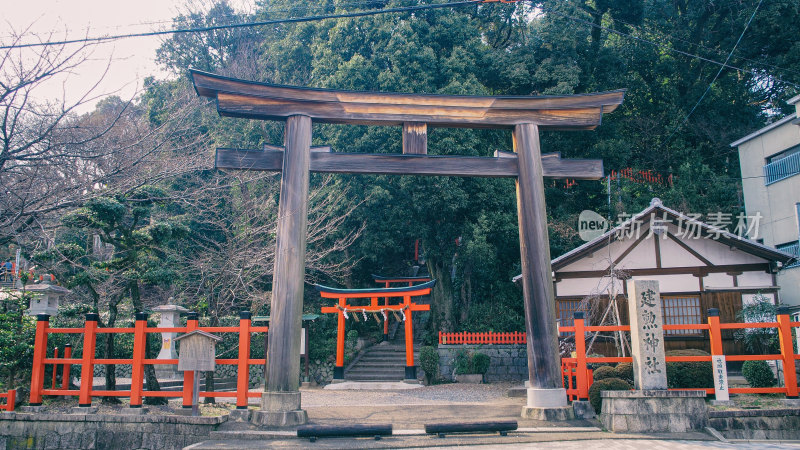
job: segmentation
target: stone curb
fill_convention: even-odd
[[[156,415],[150,414],[146,416],[125,414],[75,414],[53,413],[36,414],[32,413],[10,413],[0,414],[0,421],[52,422],[108,422],[131,423],[160,423],[198,425],[217,425],[228,421],[228,415],[213,417],[201,417],[166,415]]]
[[[747,417],[760,417],[795,416],[800,415],[800,408],[792,408],[790,409],[775,409],[753,410],[740,410],[716,411],[708,410],[709,418],[724,418]]]

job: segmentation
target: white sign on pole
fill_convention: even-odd
[[[300,356],[304,356],[305,355],[306,343],[305,344],[306,338],[306,329],[302,327],[301,332],[300,355]]]
[[[725,355],[712,355],[712,363],[714,378],[714,384],[716,400],[719,401],[729,401],[728,379],[725,359]]]

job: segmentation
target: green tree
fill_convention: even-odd
[[[146,310],[142,297],[142,289],[148,287],[168,287],[180,277],[170,245],[184,238],[189,232],[180,217],[168,217],[161,213],[168,203],[168,198],[164,189],[153,186],[144,186],[128,194],[111,197],[97,197],[61,218],[70,239],[58,244],[52,250],[35,255],[37,260],[55,262],[63,271],[61,276],[69,287],[82,287],[90,293],[95,310],[103,313],[106,327],[116,326],[123,301],[129,301],[133,312]],[[114,358],[116,334],[108,333],[105,339],[104,354],[109,358]],[[106,372],[106,388],[112,390],[115,386],[114,365],[108,365]],[[146,366],[147,385],[157,389],[158,384],[152,366]],[[98,239],[100,245],[95,245],[94,239]]]

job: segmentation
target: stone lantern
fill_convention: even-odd
[[[57,316],[60,298],[72,291],[57,285],[52,285],[47,282],[26,285],[25,290],[33,294],[30,303],[30,307],[26,311],[26,315],[35,316],[39,314],[47,314],[51,316]]]
[[[170,297],[170,304],[162,305],[153,308],[151,311],[161,313],[160,321],[158,327],[165,328],[180,327],[180,316],[190,311],[185,308],[171,303],[172,299]],[[162,347],[156,359],[178,359],[178,355],[174,343],[177,333],[175,332],[162,332]],[[173,378],[179,378],[179,373],[177,369],[177,365],[156,365],[156,373],[158,378],[168,379]]]

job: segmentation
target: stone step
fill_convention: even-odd
[[[374,375],[389,374],[398,373],[402,374],[405,373],[405,365],[400,367],[391,368],[375,369],[366,368],[355,370],[348,370],[345,375],[349,374],[358,375]]]
[[[398,368],[398,363],[394,361],[388,362],[360,362],[353,367],[362,368]],[[403,360],[401,365],[404,366],[405,359]]]
[[[345,380],[348,381],[402,381],[404,378],[404,374],[400,374],[396,376],[379,375],[375,376],[371,375],[364,375],[346,376]]]
[[[363,355],[358,361],[358,363],[371,361],[375,362],[390,361],[405,361],[406,357],[405,355]],[[417,357],[415,354],[415,358]]]

